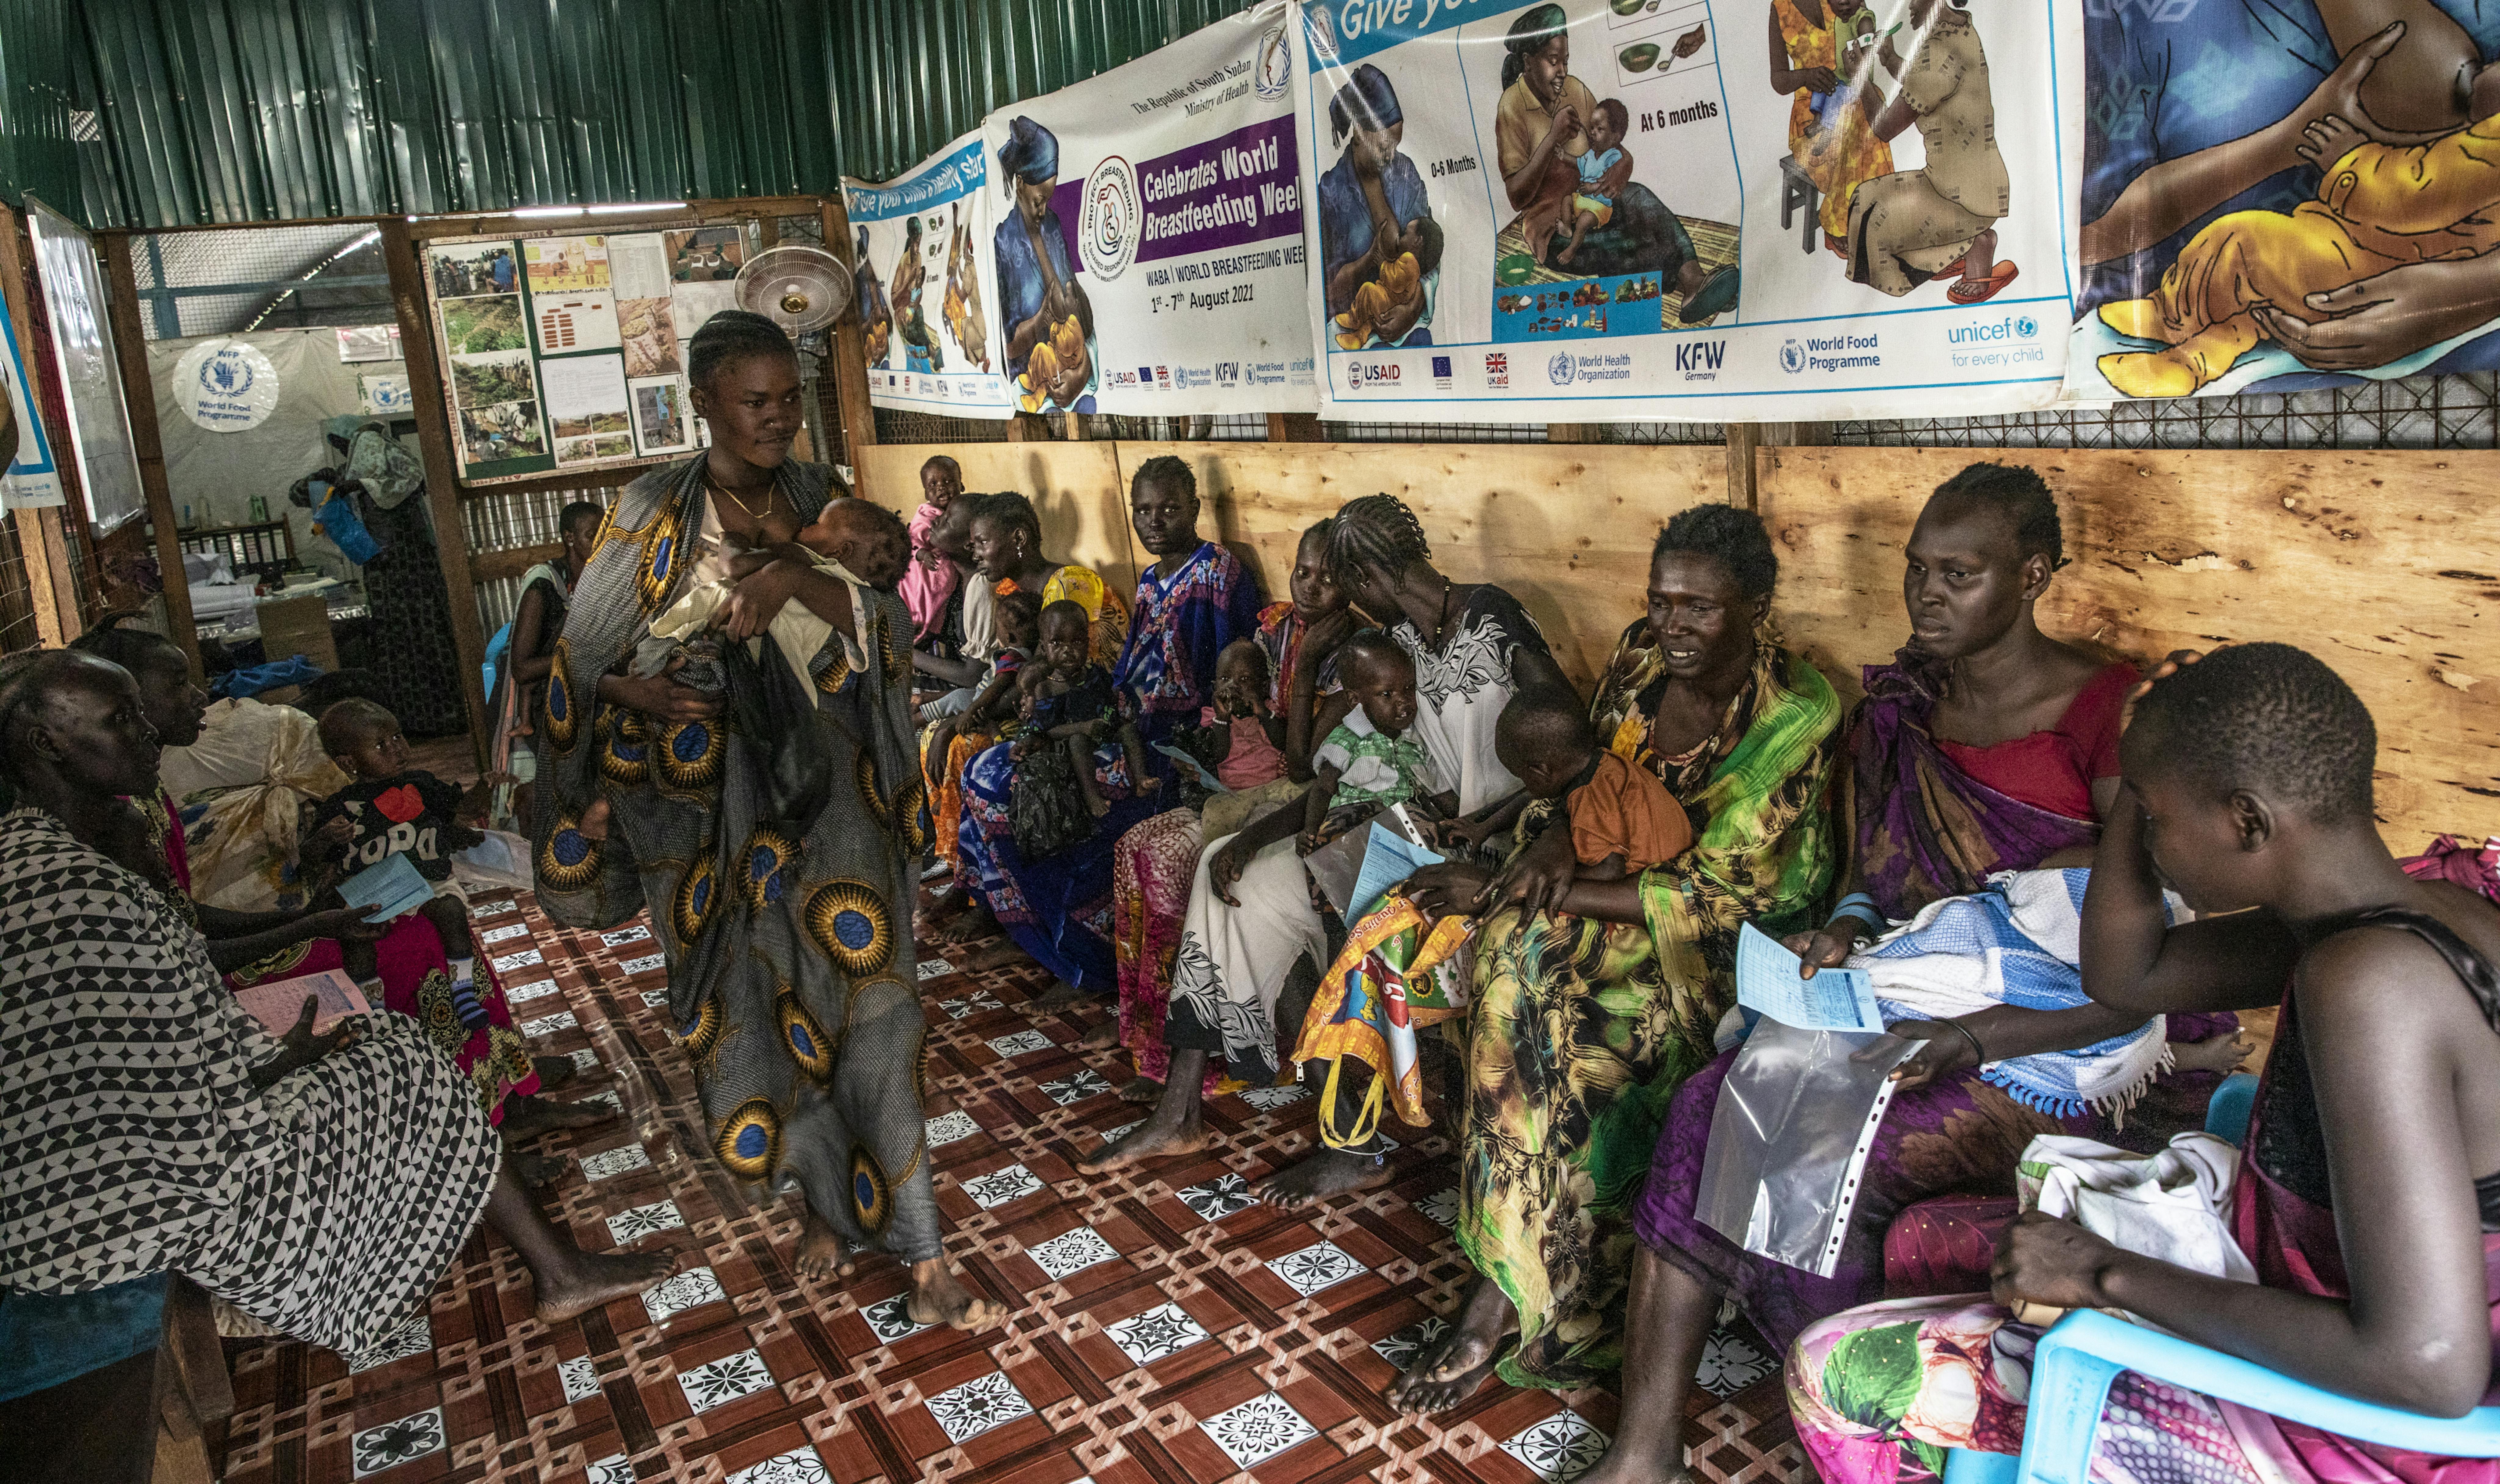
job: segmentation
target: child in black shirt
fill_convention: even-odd
[[[482,832],[462,821],[484,807],[490,785],[482,783],[468,794],[428,772],[408,768],[409,747],[395,715],[374,701],[357,698],[340,701],[322,714],[318,726],[323,749],[355,782],[320,802],[311,823],[312,855],[328,872],[324,887],[378,864],[392,855],[406,855],[423,879],[436,887],[436,896],[419,910],[440,935],[455,985],[474,983],[476,951],[469,932],[465,902],[451,883],[452,855],[484,840]],[[361,981],[374,977],[371,944],[345,945],[351,976]]]

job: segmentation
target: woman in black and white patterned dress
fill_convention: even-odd
[[[415,1312],[480,1218],[515,1247],[536,1277],[538,1317],[552,1324],[662,1280],[675,1265],[672,1254],[586,1255],[548,1224],[500,1159],[500,1144],[467,1081],[402,1016],[358,1016],[316,1038],[307,1017],[282,1039],[269,1037],[225,989],[196,930],[180,911],[133,798],[156,796],[159,748],[134,681],[122,668],[84,653],[42,650],[0,663],[0,770],[16,800],[0,824],[0,1288],[49,1294],[86,1290],[176,1271],[268,1328],[344,1352],[369,1348]]]

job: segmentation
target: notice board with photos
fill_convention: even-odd
[[[439,238],[420,244],[431,332],[437,337],[452,450],[461,484],[476,485],[536,475],[627,467],[689,453],[709,441],[690,403],[686,344],[710,316],[735,306],[734,278],[762,243],[760,223],[748,219],[611,232],[572,228],[529,236]]]

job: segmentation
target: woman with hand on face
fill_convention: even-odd
[[[1849,889],[1823,927],[1787,937],[1808,972],[1841,965],[1856,946],[1936,900],[1979,891],[1995,871],[2090,865],[2102,817],[2118,790],[2118,727],[2133,666],[2103,661],[2040,630],[2033,611],[2064,558],[2058,514],[2049,489],[2029,468],[1975,464],[1937,487],[1906,543],[1903,593],[1913,636],[1891,664],[1868,667],[1841,762]],[[1829,1278],[1749,1254],[1694,1217],[1694,1199],[1719,1091],[1737,1053],[1726,1052],[1675,1090],[1637,1208],[1624,1366],[1626,1423],[1590,1477],[1603,1484],[1651,1479],[1680,1468],[1683,1403],[1723,1297],[1732,1296],[1762,1334],[1783,1346],[1807,1323],[1881,1295],[1885,1233],[1897,1212],[1930,1195],[2010,1183],[2021,1147],[2040,1132],[2141,1144],[2196,1122],[2215,1078],[2159,1082],[2120,1130],[2094,1111],[2053,1117],[1980,1078],[1974,1039],[1994,1058],[2088,1046],[2140,1027],[2145,1019],[2090,1006],[2053,1013],[2000,1007],[1950,1022],[1894,1025],[1925,1047],[1895,1073],[1895,1094],[1866,1162],[1842,1252]],[[2172,1030],[2229,1041],[2230,1020],[2173,1026]]]
[[[2320,661],[2287,645],[2252,643],[2161,668],[2138,701],[2122,748],[2122,781],[2081,916],[2087,989],[2121,1014],[2219,1013],[2280,1005],[2278,1031],[2229,1194],[2231,1235],[2257,1274],[2254,1284],[2203,1274],[2121,1249],[2072,1222],[2029,1212],[2007,1229],[1995,1251],[1989,1294],[1893,1301],[1852,1310],[1807,1328],[1787,1362],[1791,1406],[1808,1458],[1826,1484],[1892,1484],[1934,1476],[1947,1447],[2008,1454],[2021,1446],[2037,1326],[2014,1322],[2009,1307],[2110,1307],[2147,1316],[2185,1339],[2312,1385],[2402,1411],[2455,1418],[2489,1396],[2500,1294],[2500,910],[2454,884],[2413,880],[2389,855],[2373,819],[2376,726],[2357,695]],[[2093,1475],[2237,1484],[2492,1478],[2493,1461],[2447,1459],[2333,1435],[2127,1371],[2109,1389]],[[2165,887],[2200,915],[2168,926]]]
[[[759,315],[724,310],[688,342],[695,408],[713,431],[708,452],[642,475],[622,492],[604,538],[576,589],[540,719],[541,770],[535,857],[539,903],[566,926],[611,928],[647,907],[669,970],[669,1012],[693,1063],[715,1158],[756,1195],[799,1195],[805,1217],[794,1264],[802,1277],[848,1276],[862,1248],[880,1248],[910,1268],[912,1318],[974,1330],[996,1320],[999,1306],[971,1295],[948,1267],[924,1143],[913,891],[928,830],[909,716],[911,617],[892,584],[905,557],[904,528],[890,513],[841,500],[827,522],[880,555],[829,570],[792,540],[828,506],[828,471],[790,460],[803,396],[796,354],[783,331]],[[717,695],[678,681],[686,647],[656,676],[626,669],[656,619],[699,583],[735,582],[712,623],[723,647],[763,634],[794,600],[826,628],[813,653],[782,655],[811,677],[797,736],[732,735]],[[822,767],[823,788],[789,799],[770,750],[774,743]]]
[[[1661,780],[1690,817],[1695,844],[1664,864],[1613,882],[1579,880],[1571,828],[1560,811],[1540,811],[1522,822],[1523,849],[1502,873],[1461,863],[1426,868],[1410,885],[1427,914],[1481,915],[1469,1025],[1458,1237],[1480,1276],[1444,1339],[1422,1350],[1388,1394],[1402,1410],[1438,1411],[1463,1403],[1497,1367],[1515,1384],[1560,1388],[1588,1384],[1614,1363],[1632,1243],[1628,1218],[1666,1096],[1711,1055],[1715,1025],[1733,1001],[1733,944],[1744,921],[1801,928],[1826,899],[1837,855],[1826,805],[1843,711],[1828,683],[1806,661],[1779,646],[1769,617],[1778,561],[1758,516],[1727,505],[1703,505],[1679,513],[1661,533],[1651,561],[1647,616],[1625,630],[1590,710],[1602,745]]]
[[[159,797],[159,747],[135,682],[120,666],[77,651],[28,651],[0,661],[0,774],[15,801],[0,823],[0,1123],[14,1154],[0,1165],[0,1288],[45,1293],[83,1291],[175,1271],[271,1329],[347,1354],[368,1348],[406,1322],[481,1219],[516,1249],[534,1276],[538,1320],[553,1325],[659,1282],[674,1269],[673,1254],[586,1255],[545,1221],[509,1168],[475,1090],[417,1024],[398,1016],[357,1016],[315,1036],[312,1000],[283,1038],[271,1036],[233,1000],[169,882],[134,801]]]
[[[1213,696],[1217,657],[1227,645],[1257,630],[1256,590],[1236,556],[1197,533],[1201,508],[1194,473],[1178,457],[1147,460],[1132,480],[1131,514],[1135,538],[1157,560],[1141,574],[1126,635],[1109,674],[1125,717],[1134,722],[1147,749],[1148,779],[1131,778],[1126,761],[1111,765],[1097,782],[1112,805],[1086,838],[1040,860],[1027,859],[1017,846],[1007,814],[1014,773],[1010,747],[1001,744],[975,759],[964,772],[965,823],[958,840],[962,867],[1016,947],[1051,971],[1058,982],[1034,1007],[1054,1014],[1087,996],[1116,993],[1117,970],[1110,930],[1114,846],[1128,830],[1165,808],[1172,764],[1154,748],[1196,720]]]

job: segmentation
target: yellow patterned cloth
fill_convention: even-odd
[[[1791,152],[1822,194],[1819,215],[1824,231],[1835,240],[1847,237],[1851,195],[1858,183],[1894,172],[1890,145],[1876,138],[1859,106],[1834,104],[1819,118],[1807,89],[1794,93],[1788,131]],[[1823,25],[1809,23],[1793,0],[1772,0],[1773,12],[1792,69],[1828,68],[1840,72],[1833,24],[1826,0]]]

